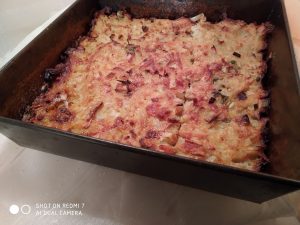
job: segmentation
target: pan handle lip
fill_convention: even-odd
[[[91,143],[112,148],[118,146],[120,151],[127,151],[127,152],[155,157],[165,160],[173,160],[183,164],[196,167],[200,167],[218,172],[228,173],[233,175],[246,177],[250,179],[257,179],[265,181],[279,183],[277,184],[287,185],[294,188],[296,190],[300,189],[300,181],[294,179],[282,177],[275,175],[260,172],[256,172],[244,169],[237,168],[229,166],[203,161],[195,160],[180,156],[174,156],[148,149],[140,148],[127,145],[85,136],[69,132],[47,127],[42,126],[25,122],[18,120],[0,116],[0,132],[2,128],[1,123],[10,126],[10,125],[15,126],[21,127],[26,129],[35,130],[46,133],[53,134],[68,138]]]

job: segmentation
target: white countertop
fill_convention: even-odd
[[[41,152],[21,147],[15,144],[0,134],[0,225],[19,225],[28,224],[32,225],[53,224],[59,225],[78,224],[122,224],[131,225],[176,224],[181,225],[188,224],[223,225],[227,224],[234,225],[246,224],[251,225],[299,225],[297,216],[300,211],[300,192],[291,194],[259,205],[190,188],[132,174]],[[0,65],[10,58],[27,42],[44,27],[46,21],[70,4],[74,0],[1,0],[0,5]],[[300,0],[286,0],[295,48],[300,57]],[[77,213],[81,210],[82,215],[51,215],[60,210],[50,208],[54,206],[67,207],[62,203],[78,203]],[[31,207],[31,211],[27,216],[20,211],[17,215],[10,214],[9,207],[14,204],[22,208],[25,213]],[[44,203],[45,210],[49,215],[37,215],[37,206],[37,204]]]

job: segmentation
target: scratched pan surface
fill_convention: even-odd
[[[31,148],[67,157],[90,162],[106,166],[213,192],[255,202],[263,202],[300,188],[300,123],[300,105],[298,75],[283,3],[279,0],[181,0],[155,0],[151,1],[137,0],[103,1],[87,0],[77,0],[74,4],[8,63],[0,72],[0,132],[19,144]],[[210,21],[219,21],[225,13],[231,18],[260,23],[270,21],[276,26],[269,43],[269,50],[274,56],[269,66],[267,83],[272,93],[271,97],[272,103],[270,118],[271,141],[268,150],[268,155],[271,161],[260,173],[247,171],[209,163],[181,158],[147,150],[94,139],[52,129],[24,123],[20,119],[25,107],[38,95],[43,82],[41,75],[45,69],[55,65],[66,48],[71,46],[77,38],[87,32],[94,12],[105,6],[111,6],[114,10],[121,9],[126,9],[135,17],[177,18],[181,16],[193,16],[201,12],[205,13]]]

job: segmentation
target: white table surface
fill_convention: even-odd
[[[265,203],[260,205],[177,185],[79,161],[53,155],[21,147],[17,145],[0,134],[0,225],[21,225],[25,224],[36,225],[48,224],[65,225],[72,224],[76,225],[101,224],[147,225],[160,224],[172,224],[237,225],[243,224],[252,225],[295,225],[300,224],[297,218],[300,211],[300,192],[291,194]],[[0,66],[2,65],[40,31],[47,20],[69,5],[74,0],[0,0]],[[300,0],[286,0],[288,9],[295,48],[300,56]],[[75,208],[78,213],[81,209],[82,216],[68,215],[37,215],[38,210],[44,213],[42,209],[37,209],[37,204],[50,203],[45,210],[48,214],[59,213],[59,209],[50,209],[58,203],[62,208],[64,203],[79,203],[81,208]],[[9,208],[14,204],[18,206],[29,205],[31,209],[30,213],[26,215],[21,212],[15,215],[10,213]],[[23,213],[27,210],[29,206],[24,206]],[[64,209],[70,213],[70,209]]]

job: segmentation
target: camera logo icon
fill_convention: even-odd
[[[9,211],[12,215],[16,215],[20,212],[25,215],[26,215],[30,214],[31,210],[31,209],[30,205],[24,204],[26,205],[22,205],[20,208],[18,205],[13,204],[9,207]]]

